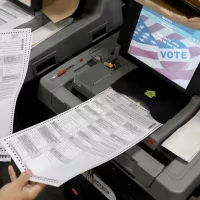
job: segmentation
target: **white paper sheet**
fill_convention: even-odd
[[[0,162],[10,162],[11,160],[11,159],[10,155],[0,155]]]
[[[42,123],[1,140],[7,150],[21,171],[22,172],[28,168],[33,171],[32,181],[39,182],[55,186],[59,186],[75,176],[103,163],[117,156],[130,148],[142,140],[162,125],[152,119],[148,111],[129,98],[114,91],[110,88],[100,94],[84,103],[68,111]]]
[[[1,154],[0,155],[0,162],[10,162],[11,160],[11,156],[9,155],[5,149],[1,149],[1,150],[5,150],[5,153],[1,153],[0,151]]]
[[[0,0],[0,30],[5,29],[12,29],[17,27],[34,19],[34,16],[31,15],[25,12],[17,6],[14,4],[6,0]]]
[[[47,39],[61,30],[72,23],[73,22],[73,18],[71,17],[54,24],[53,22],[50,22],[43,26],[33,32],[33,37],[32,48],[38,45]]]
[[[200,110],[190,121],[180,128],[170,137],[161,145],[170,151],[187,162],[190,162],[197,154],[200,150]]]
[[[0,162],[10,162],[11,161],[11,157],[5,149],[1,147],[0,150]]]
[[[26,73],[28,66],[30,54],[32,38],[31,29],[17,29],[19,30],[0,31],[0,112],[0,128],[1,126],[0,138],[2,138],[12,134],[13,128],[13,123],[16,101],[26,75]],[[1,156],[5,156],[9,154],[4,149],[2,144],[0,144],[0,155]],[[2,158],[0,157],[0,162]]]

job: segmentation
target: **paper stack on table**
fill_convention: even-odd
[[[19,30],[0,31],[0,112],[0,128],[1,126],[0,139],[13,133],[13,123],[16,101],[19,93],[25,78],[27,69],[28,67],[31,48],[32,36],[30,29],[17,29]],[[9,161],[10,157],[1,144],[0,145],[0,161]]]
[[[25,171],[28,167],[33,173],[31,180],[55,186],[59,186],[75,176],[104,163],[112,159],[135,145],[153,132],[162,125],[155,121],[147,110],[126,96],[116,92],[111,88],[108,89],[91,99],[70,110],[44,122],[8,137],[1,140],[7,150],[17,165],[21,172]]]
[[[175,154],[176,155],[181,158],[185,161],[189,162],[199,153],[200,149],[200,110],[192,119],[183,126],[176,131],[170,138],[165,141],[162,145],[164,147]]]
[[[17,27],[34,19],[34,16],[31,15],[27,13],[20,8],[14,4],[6,0],[0,0],[0,30],[4,29],[12,29]]]

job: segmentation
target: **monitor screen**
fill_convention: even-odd
[[[189,86],[191,80],[200,62],[200,31],[195,30],[181,25],[170,20],[160,15],[152,10],[148,8],[143,6],[140,16],[138,20],[137,25],[132,38],[131,43],[128,50],[128,54],[136,58],[144,63],[181,87],[185,89]]]
[[[30,7],[31,7],[31,0],[17,0],[19,1]]]

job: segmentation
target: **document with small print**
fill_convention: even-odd
[[[15,107],[17,98],[25,78],[28,66],[30,54],[32,38],[31,29],[17,29],[19,30],[0,31],[0,112],[0,128],[1,126],[0,138],[2,138],[12,134],[13,130],[13,123]],[[0,161],[8,161],[8,154],[4,149],[2,144],[0,144]]]
[[[34,20],[34,16],[31,15],[27,13],[20,8],[14,4],[7,0],[0,0],[0,30],[3,29],[11,29],[15,28],[32,20],[33,18]]]
[[[162,125],[152,118],[147,110],[126,96],[116,92],[111,88],[109,88],[91,99],[70,110],[51,119],[1,140],[7,150],[17,165],[21,172],[29,168],[33,173],[31,180],[33,181],[55,186],[59,186],[74,177],[86,171],[104,163],[112,159],[135,145],[153,132]]]

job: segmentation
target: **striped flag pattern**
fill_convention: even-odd
[[[186,89],[199,64],[200,60],[200,47],[196,44],[177,33],[163,25],[158,23],[142,14],[141,14],[136,27],[131,43],[129,48],[128,53],[132,55],[160,73],[177,84]],[[165,56],[168,55],[168,58]]]

